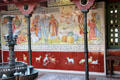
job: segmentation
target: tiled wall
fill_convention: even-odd
[[[35,68],[42,69],[47,69],[62,70],[69,70],[80,71],[84,71],[85,62],[83,61],[85,61],[84,58],[84,53],[82,52],[47,52],[33,51],[32,54],[32,64]],[[89,55],[89,68],[90,72],[104,72],[104,56],[102,52],[90,52]],[[15,51],[16,60],[19,61],[23,61],[28,63],[28,52],[26,51]],[[3,51],[4,55],[4,60],[5,62],[8,61],[8,51]]]
[[[62,30],[58,30],[62,32],[59,32],[66,35],[66,31],[67,33],[67,34],[72,31],[72,32],[74,31],[75,33],[76,35],[76,29],[77,31],[77,35],[79,35],[78,38],[79,38],[77,42],[76,41],[73,43],[72,38],[68,39],[67,41],[67,39],[69,36],[69,34],[67,38],[65,36],[65,40],[66,41],[62,40],[62,36],[59,41],[59,36],[60,38],[61,34],[57,37],[54,40],[54,37],[52,37],[48,40],[50,41],[45,41],[44,38],[39,40],[32,44],[32,51],[33,49],[32,56],[32,63],[35,68],[42,69],[46,69],[63,70],[67,70],[80,71],[84,71],[85,64],[84,53],[84,39],[80,32],[78,20],[78,13],[81,13],[77,10],[79,9],[73,9],[75,8],[74,5],[72,10],[71,7],[67,7],[66,5],[66,9],[61,7],[60,9],[56,8],[55,9],[54,14],[56,19],[60,22],[61,21],[59,17],[63,17],[62,16],[61,10],[63,9],[64,12],[64,9],[69,11],[69,9],[71,9],[73,13],[73,18],[75,17],[73,24],[71,20],[72,17],[70,15],[70,19],[65,18],[65,20],[67,20],[68,21],[63,24],[65,24],[65,28],[64,28],[62,23],[61,25],[61,29],[60,27],[58,28]],[[91,17],[93,13],[97,15],[96,18],[96,28],[93,29],[92,30],[89,25],[89,32],[88,30],[89,34],[91,29],[93,32],[95,31],[94,35],[95,34],[93,39],[88,39],[88,41],[89,47],[88,45],[89,51],[89,70],[92,72],[105,72],[104,63],[105,48],[104,37],[104,15],[104,3],[102,2],[103,3],[98,3],[98,8],[94,9],[95,10],[90,10],[89,14],[91,15],[91,16],[87,16],[89,20],[93,19]],[[27,50],[28,50],[27,40],[23,37],[25,35],[23,34],[21,35],[22,39],[21,38],[19,38],[18,43],[20,39],[22,41],[16,45],[15,48],[15,52],[16,60],[19,61],[23,61],[28,63],[28,54]],[[3,53],[3,58],[5,62],[8,61],[8,47],[5,46],[5,41],[3,37],[2,47]],[[19,16],[21,21],[22,18],[23,25],[21,25],[21,27],[26,26],[24,19],[24,16]],[[47,12],[49,10],[50,12],[50,14],[45,13],[49,18],[52,13],[51,12],[53,9],[53,8],[50,9],[46,9]],[[38,14],[33,14],[33,18],[32,21],[34,21],[34,17],[37,15],[41,16],[41,18],[43,17],[41,14],[37,13]],[[6,34],[5,32],[7,28],[2,26],[3,32],[1,33]],[[72,43],[68,43],[68,40],[71,40],[72,42]],[[32,38],[37,38],[33,35],[32,34]],[[24,32],[24,30],[22,28],[23,32],[20,33],[25,33]],[[23,39],[25,39],[25,40],[26,41],[22,40]],[[26,38],[28,37],[26,36],[25,36]],[[60,40],[62,42],[59,42]],[[64,17],[63,20],[64,22]],[[63,36],[64,38],[64,35],[62,35]],[[58,43],[53,43],[56,42]],[[66,16],[68,16],[67,14]],[[4,26],[6,26],[5,24]],[[74,30],[72,29],[74,28]],[[27,31],[26,29],[25,31]],[[88,35],[90,36],[90,34]],[[32,41],[34,42],[34,40]],[[57,39],[58,41],[56,41]],[[74,10],[76,11],[73,11]],[[69,22],[71,23],[68,23]],[[68,27],[70,28],[67,28]],[[26,34],[27,36],[27,33]],[[71,33],[70,34],[71,36]]]

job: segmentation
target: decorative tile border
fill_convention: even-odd
[[[71,52],[83,52],[84,50],[84,45],[46,45],[40,44],[42,45],[36,45],[32,46],[32,51],[58,51]],[[105,48],[104,45],[89,45],[88,48],[89,46],[89,51],[92,52],[104,52]],[[27,51],[28,49],[28,45],[16,45],[15,47],[15,51]],[[8,50],[8,47],[4,45],[3,45],[2,49],[4,50]]]

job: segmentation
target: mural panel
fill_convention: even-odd
[[[78,10],[74,5],[72,6],[64,6],[53,8],[52,9],[48,8],[44,11],[43,9],[43,12],[34,13],[31,18],[31,28],[32,50],[32,60],[33,65],[35,68],[44,69],[65,70],[69,70],[84,71],[85,62],[84,55],[84,40],[83,35],[84,37],[83,17],[83,13]],[[90,72],[101,72],[103,73],[105,71],[104,66],[104,52],[105,48],[104,37],[104,31],[105,27],[104,20],[104,4],[102,3],[98,3],[96,9],[89,10],[88,17],[88,29],[89,57],[89,68]],[[15,47],[15,53],[16,61],[23,61],[28,63],[28,51],[27,46],[28,48],[27,41],[27,29],[26,18],[22,15],[16,15],[16,16],[13,20],[13,29],[14,35],[18,35],[17,44]],[[8,31],[7,24],[7,20],[6,18],[2,18],[2,46],[3,50],[8,50],[8,49],[5,45],[4,35],[7,35]],[[8,61],[8,51],[3,51],[4,59],[4,61]]]
[[[37,14],[33,14],[32,18],[31,19],[31,34],[32,44],[36,45],[41,44],[70,44],[74,45],[79,44],[83,44],[84,42],[83,33],[84,35],[83,18],[83,13],[79,10],[74,7],[76,6],[63,6],[58,8],[59,10],[59,12],[47,13],[42,14],[42,13]],[[94,9],[96,10],[90,10],[90,12],[88,14],[88,42],[91,46],[92,45],[104,44],[104,39],[103,41],[104,36],[103,29],[102,30],[103,24],[103,17],[99,11],[100,10]],[[13,20],[13,32],[18,35],[18,37],[17,41],[18,45],[21,44],[27,44],[27,29],[26,18],[22,15],[17,15]],[[7,34],[7,21],[4,17],[2,20],[2,37]],[[5,43],[5,41],[3,38],[3,43]]]
[[[32,58],[32,64],[35,68],[42,69],[47,69],[62,70],[77,71],[84,71],[85,69],[85,64],[84,53],[82,52],[49,52],[45,51],[43,52],[37,51],[33,51]],[[89,52],[89,58],[88,56],[89,70],[91,72],[99,72],[103,73],[104,71],[104,56],[103,54],[105,53],[99,52]],[[28,59],[28,52],[26,51],[15,51],[15,60],[18,61],[23,61],[27,63],[29,62]],[[4,51],[3,54],[4,52],[4,60],[5,62],[8,61],[8,51]]]

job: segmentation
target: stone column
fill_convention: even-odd
[[[28,37],[28,46],[29,58],[29,65],[32,65],[32,56],[31,52],[32,54],[31,45],[31,38],[30,25],[30,19],[32,15],[30,14],[24,16],[27,18],[27,25]]]
[[[87,28],[87,14],[89,10],[82,10],[82,11],[84,15],[84,46],[85,60],[85,73],[86,77],[85,80],[89,80],[89,71],[88,58],[88,40],[87,33],[88,35]]]

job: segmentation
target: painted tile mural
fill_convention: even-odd
[[[32,57],[32,64],[35,68],[42,69],[46,69],[61,70],[76,71],[84,71],[85,69],[85,65],[84,52],[50,52],[44,51],[46,52],[41,51],[43,52],[39,51],[33,51],[32,54],[33,52]],[[89,58],[88,56],[89,60],[88,58],[89,70],[91,72],[99,72],[103,73],[104,71],[104,58],[103,54],[105,53],[101,52],[89,52]],[[15,60],[18,61],[23,61],[27,63],[29,62],[28,59],[28,52],[26,51],[15,51]],[[9,52],[7,51],[2,52],[4,53],[4,60],[5,62],[8,61],[8,57],[9,53],[8,55]]]
[[[57,8],[60,10],[50,13],[46,13],[46,11],[43,15],[43,13],[33,14],[31,20],[31,34],[32,44],[36,45],[41,44],[83,44],[84,42],[83,36],[84,32],[83,23],[83,13],[79,10],[74,7],[76,6],[64,6]],[[103,19],[103,14],[101,14],[101,10],[99,13],[99,10],[95,9],[94,10],[90,10],[90,11],[88,14],[88,40],[89,44],[104,44],[104,39],[103,41],[104,35],[102,26],[103,27],[104,27],[104,23],[102,17]],[[21,44],[27,44],[27,29],[26,18],[22,15],[17,15],[13,20],[13,32],[18,35],[18,37],[17,41],[18,45]],[[2,20],[2,37],[7,34],[7,30],[8,30],[6,25],[7,21],[4,17]],[[3,43],[5,44],[5,40],[2,38]]]
[[[84,71],[85,66],[84,47],[84,38],[83,17],[83,13],[79,10],[73,5],[71,6],[65,6],[48,8],[42,9],[37,9],[31,18],[31,28],[32,50],[32,64],[35,68],[42,69],[64,70],[80,71]],[[93,9],[89,11],[88,16],[88,38],[89,47],[88,45],[89,51],[89,68],[90,72],[105,72],[104,66],[104,52],[105,48],[104,39],[104,31],[105,27],[104,20],[104,4],[102,3],[98,3],[97,9]],[[28,60],[28,56],[27,33],[27,29],[26,18],[22,15],[17,15],[13,20],[13,29],[14,35],[16,34],[18,35],[17,44],[15,47],[15,60],[18,61],[23,61],[27,63],[29,62]],[[4,35],[7,35],[8,31],[7,24],[7,20],[6,18],[2,18],[2,43],[3,57],[5,62],[9,60],[8,59],[9,52],[5,45]]]

